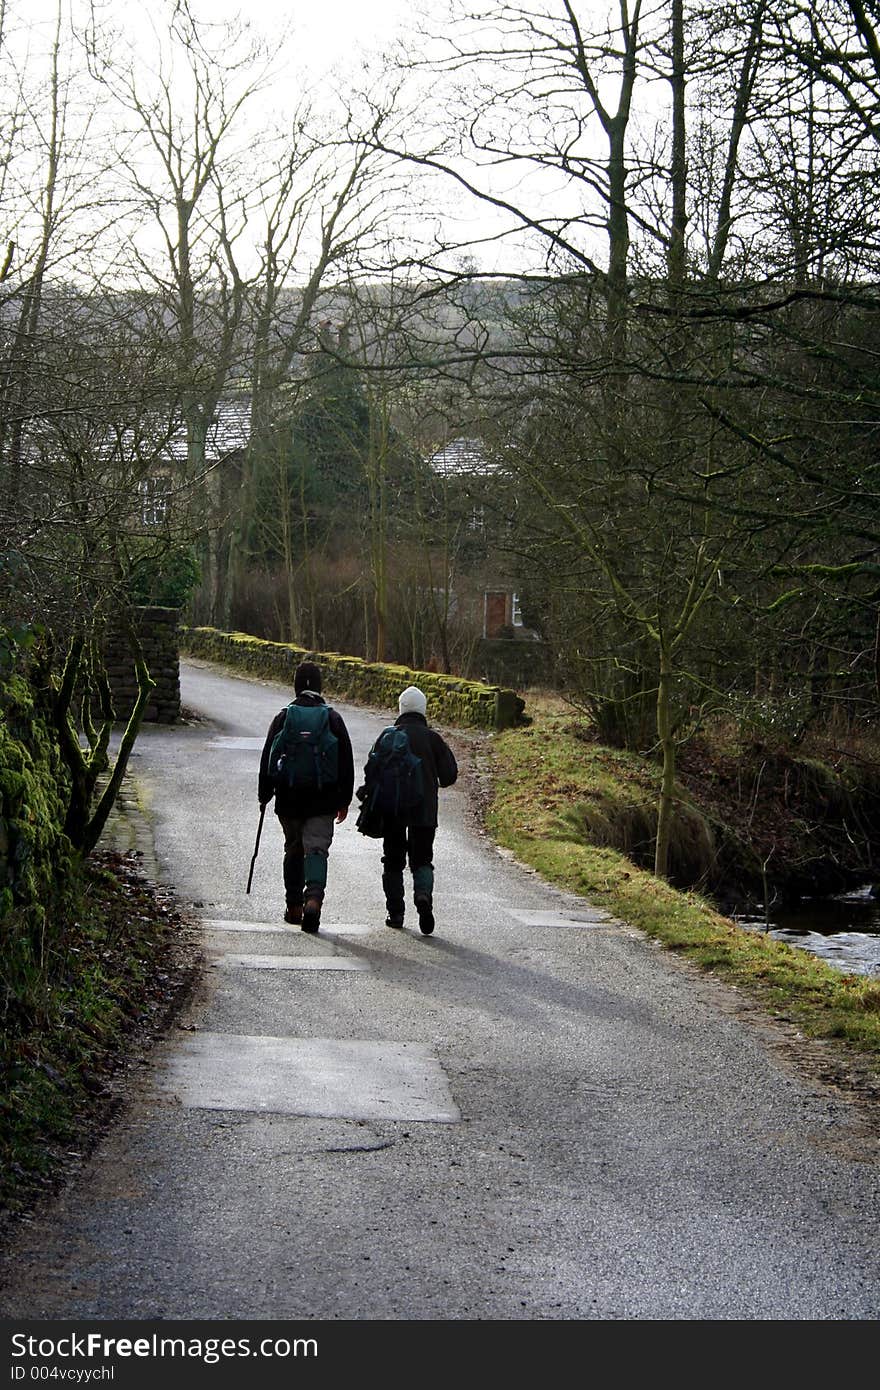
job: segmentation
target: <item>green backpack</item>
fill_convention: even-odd
[[[390,726],[381,733],[369,755],[365,769],[365,795],[362,814],[365,824],[377,817],[392,817],[406,820],[421,811],[424,801],[424,778],[421,758],[412,752],[406,732],[401,728]],[[365,834],[372,833],[359,824],[358,828]]]
[[[320,791],[338,783],[338,740],[329,727],[329,707],[325,704],[314,706],[302,706],[291,703],[287,709],[284,723],[272,743],[269,761],[269,773],[277,790]]]

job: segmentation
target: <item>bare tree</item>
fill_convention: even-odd
[[[230,614],[240,565],[247,550],[247,537],[259,509],[260,475],[268,463],[283,489],[289,453],[278,439],[295,413],[303,369],[311,354],[323,350],[316,314],[322,299],[332,307],[335,288],[342,293],[369,261],[370,253],[397,204],[397,192],[386,165],[357,130],[351,109],[334,109],[339,129],[328,129],[328,112],[314,112],[306,103],[287,128],[275,137],[276,157],[269,162],[251,224],[261,228],[259,264],[248,289],[252,328],[251,429],[232,517],[225,613]],[[300,469],[296,529],[291,524],[290,499],[274,490],[270,514],[281,519],[280,540],[288,583],[288,607],[292,636],[299,636],[294,584],[299,570],[309,575],[310,532]]]
[[[199,20],[188,0],[168,4],[169,24],[167,34],[155,23],[155,69],[151,76],[140,51],[120,59],[121,37],[105,33],[96,22],[88,40],[94,74],[127,119],[118,141],[117,155],[140,231],[130,238],[131,275],[151,290],[151,313],[172,344],[179,376],[181,411],[186,437],[186,478],[203,477],[213,517],[207,535],[211,619],[220,615],[224,579],[220,543],[223,501],[217,469],[206,469],[206,441],[241,354],[240,338],[246,305],[246,275],[240,262],[248,215],[261,183],[255,168],[244,168],[250,144],[244,117],[260,91],[268,66],[263,50],[236,23],[206,24]]]
[[[0,3],[0,62],[4,107],[0,124],[0,240],[3,246],[0,268],[0,457],[4,499],[12,511],[29,503],[22,475],[26,467],[28,421],[46,404],[40,364],[42,315],[46,294],[68,274],[89,273],[91,256],[113,216],[108,166],[89,113],[83,66],[59,0],[47,46],[38,41],[9,0]]]

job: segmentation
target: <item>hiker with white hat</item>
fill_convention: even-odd
[[[383,888],[387,907],[386,926],[399,929],[404,925],[405,907],[404,872],[407,862],[412,873],[413,895],[421,932],[426,936],[434,930],[433,899],[433,846],[438,820],[438,787],[450,787],[456,780],[458,771],[455,756],[440,734],[428,726],[426,715],[427,701],[424,692],[412,685],[399,695],[399,715],[393,727],[383,731],[370,753],[365,772],[365,785],[359,795],[380,812],[383,844]]]

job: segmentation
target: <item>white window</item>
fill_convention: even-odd
[[[166,520],[169,508],[170,489],[170,479],[165,475],[157,475],[142,479],[138,484],[138,492],[140,500],[142,521],[145,526],[159,526]]]
[[[523,626],[523,622],[519,596],[515,591],[511,596],[511,624],[514,626]]]

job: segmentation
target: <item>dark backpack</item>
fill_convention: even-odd
[[[365,770],[365,784],[364,811],[374,816],[407,818],[420,809],[424,801],[422,759],[412,752],[406,732],[402,729],[392,726],[383,731],[369,754]]]
[[[338,783],[338,740],[329,727],[330,711],[328,705],[304,706],[291,703],[287,709],[284,723],[272,743],[269,760],[269,773],[277,789],[301,791],[320,791]]]

